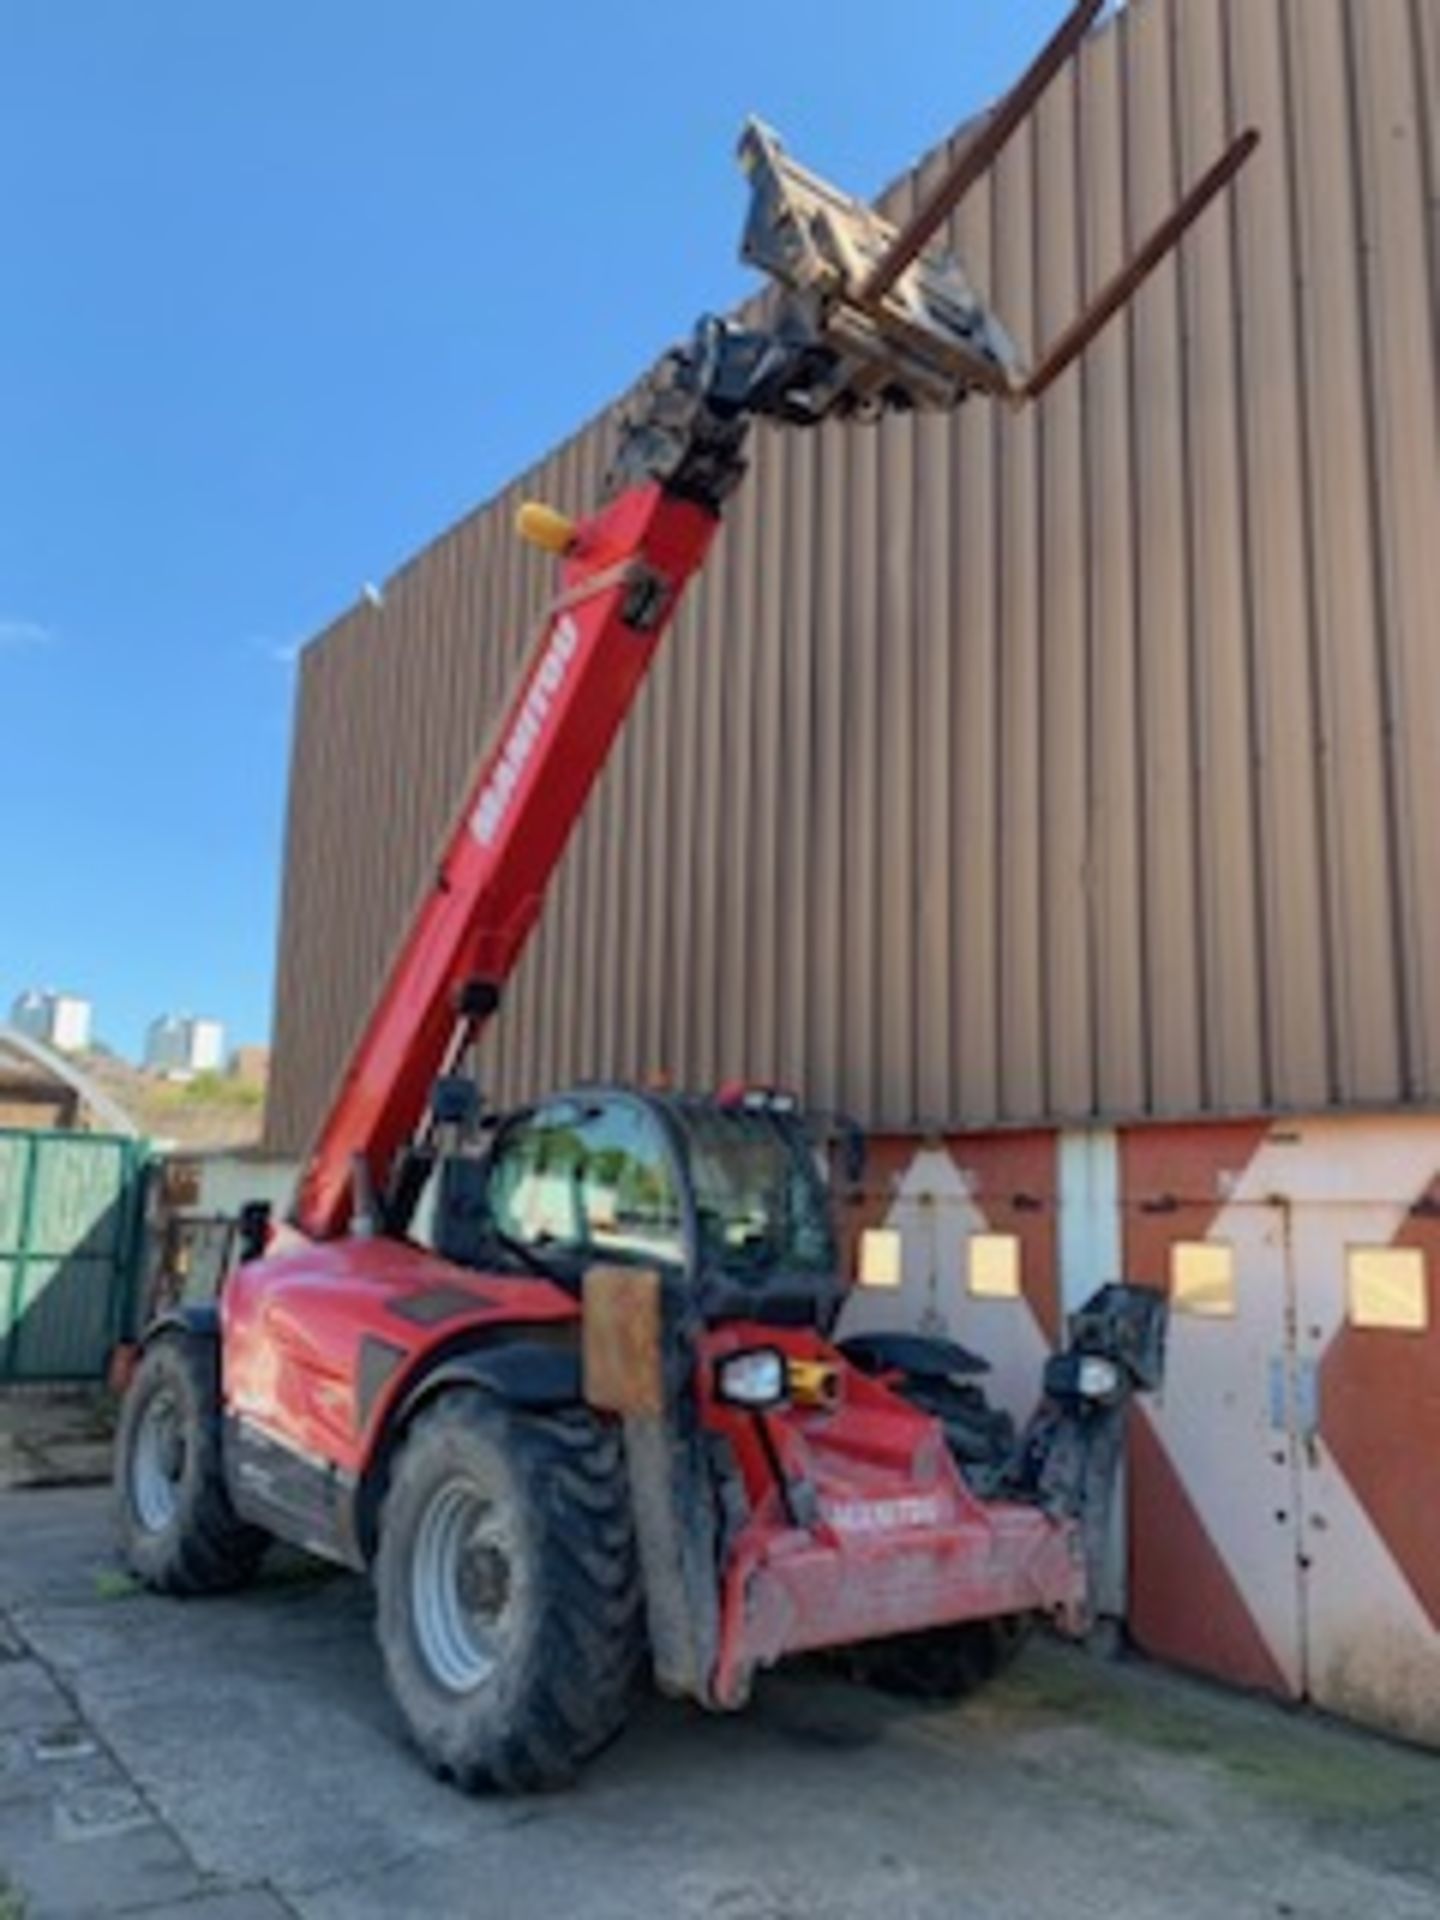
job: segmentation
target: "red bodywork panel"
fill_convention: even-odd
[[[715,1704],[732,1708],[745,1701],[754,1671],[788,1655],[969,1621],[1039,1611],[1078,1631],[1087,1617],[1086,1579],[1079,1528],[1015,1501],[981,1501],[967,1486],[952,1459],[939,1423],[878,1380],[864,1376],[815,1333],[734,1324],[705,1337],[701,1384],[705,1424],[729,1438],[745,1484],[751,1517],[731,1545],[723,1575],[720,1646],[713,1683]],[[778,1346],[796,1358],[827,1361],[838,1369],[839,1395],[835,1405],[755,1415],[718,1405],[709,1389],[716,1358],[752,1346]],[[769,1462],[758,1422],[763,1421],[792,1491],[790,1514]]]
[[[880,1381],[862,1375],[816,1332],[732,1323],[700,1337],[697,1384],[703,1424],[730,1442],[749,1516],[730,1542],[720,1580],[720,1637],[708,1698],[724,1708],[743,1703],[755,1670],[795,1653],[967,1621],[1035,1610],[1076,1628],[1085,1616],[1085,1577],[1077,1526],[1018,1503],[978,1500],[956,1470],[939,1424]],[[574,1296],[542,1279],[471,1271],[404,1242],[351,1239],[247,1264],[233,1272],[221,1297],[225,1412],[288,1454],[354,1486],[375,1458],[390,1418],[437,1351],[573,1325],[578,1339],[581,1308]],[[788,1407],[762,1417],[721,1405],[711,1391],[714,1363],[721,1355],[759,1344],[836,1367],[840,1393],[831,1407]],[[757,1423],[762,1419],[788,1486],[790,1511]],[[366,1353],[381,1357],[384,1371],[367,1379]]]
[[[312,1240],[331,1240],[344,1233],[352,1216],[352,1156],[363,1154],[377,1183],[384,1183],[396,1153],[415,1133],[457,1026],[456,993],[473,979],[498,987],[506,981],[541,910],[545,889],[687,581],[703,561],[719,525],[715,515],[652,484],[632,488],[579,528],[562,566],[562,592],[546,619],[543,639],[502,725],[497,729],[437,863],[435,878],[398,951],[382,994],[341,1080],[302,1178],[293,1213],[294,1224]]]
[[[455,1265],[417,1247],[387,1239],[349,1239],[243,1265],[230,1275],[221,1296],[224,1409],[288,1450],[349,1476],[362,1474],[386,1421],[427,1357],[458,1336],[480,1336],[492,1328],[523,1338],[524,1329],[580,1319],[577,1299],[541,1278],[490,1277]],[[388,1348],[384,1382],[368,1397],[362,1390],[362,1361],[367,1339]]]

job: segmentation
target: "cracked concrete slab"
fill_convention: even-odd
[[[289,1920],[293,1912],[268,1891],[251,1889],[201,1895],[184,1903],[148,1909],[143,1920]]]
[[[204,1890],[204,1883],[176,1839],[150,1817],[118,1831],[83,1834],[68,1829],[65,1801],[50,1804],[0,1803],[0,1866],[23,1896],[25,1920],[104,1920],[104,1916],[146,1912],[149,1908],[186,1899]]]
[[[144,1887],[128,1911],[208,1920],[368,1920],[413,1912],[577,1920],[851,1920],[1046,1920],[1226,1920],[1251,1914],[1281,1920],[1432,1920],[1440,1905],[1440,1761],[1133,1663],[1097,1663],[1041,1645],[992,1690],[956,1707],[918,1708],[851,1687],[814,1668],[770,1678],[747,1714],[717,1719],[655,1701],[571,1793],[528,1800],[467,1799],[427,1777],[410,1752],[383,1688],[365,1582],[282,1566],[249,1594],[185,1605],[142,1594],[114,1577],[104,1497],[73,1492],[8,1496],[0,1505],[0,1605],[17,1625],[23,1656],[0,1670],[0,1739],[20,1742],[13,1799],[0,1746],[0,1861],[22,1884],[38,1855],[12,1851],[43,1812],[70,1875],[109,1848],[106,1883]],[[66,1815],[35,1799],[34,1779],[65,1770],[36,1760],[27,1736],[79,1724],[97,1752],[74,1761]],[[82,1838],[86,1810],[116,1831]]]

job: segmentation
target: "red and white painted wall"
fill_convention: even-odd
[[[846,1308],[845,1330],[898,1324],[949,1333],[993,1360],[992,1394],[1022,1420],[1032,1409],[1044,1355],[1060,1338],[1065,1314],[1104,1281],[1123,1278],[1165,1289],[1172,1299],[1170,1359],[1164,1390],[1142,1403],[1131,1423],[1127,1548],[1113,1601],[1142,1649],[1222,1679],[1313,1702],[1357,1720],[1440,1746],[1440,1115],[1156,1126],[1113,1132],[1036,1132],[878,1140],[851,1227],[894,1226],[904,1241],[899,1289],[858,1290]]]

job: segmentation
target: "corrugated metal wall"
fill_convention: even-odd
[[[1237,129],[1254,122],[1266,140],[1239,189],[1037,415],[1019,420],[975,404],[958,420],[757,436],[755,468],[579,832],[493,1041],[500,1091],[664,1068],[688,1083],[769,1073],[891,1128],[1440,1101],[1440,368],[1440,7],[1435,0],[1137,0],[1096,37],[956,223],[955,242],[1021,340],[1049,339]],[[270,1135],[291,1151],[307,1138],[544,598],[549,569],[510,535],[515,503],[532,492],[575,510],[593,502],[611,435],[602,422],[441,540],[304,653],[289,830]]]

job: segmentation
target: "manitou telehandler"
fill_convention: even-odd
[[[125,1556],[143,1582],[174,1595],[232,1589],[252,1575],[272,1538],[373,1574],[383,1663],[412,1738],[433,1769],[463,1785],[526,1789],[561,1781],[618,1731],[646,1664],[661,1687],[717,1710],[741,1706],[759,1669],[806,1650],[840,1649],[876,1677],[939,1692],[983,1676],[1034,1617],[1084,1631],[1128,1399],[1160,1378],[1165,1306],[1155,1293],[1112,1284],[1071,1321],[1069,1348],[1046,1365],[1040,1411],[1019,1438],[976,1383],[985,1364],[953,1343],[909,1334],[837,1338],[843,1288],[817,1130],[786,1096],[740,1085],[704,1099],[586,1086],[505,1115],[483,1110],[471,1053],[542,907],[546,884],[681,595],[711,547],[756,417],[794,426],[956,406],[975,393],[1023,404],[1044,394],[1238,170],[1256,141],[1241,139],[1032,374],[936,234],[1091,26],[1101,0],[1085,0],[904,230],[801,169],[753,122],[740,146],[753,197],[742,251],[781,288],[773,324],[756,330],[712,318],[662,363],[624,418],[606,506],[578,525],[531,507],[521,530],[560,557],[561,583],[516,696],[487,751],[306,1165],[287,1224],[248,1211],[243,1254],[214,1305],[171,1313],[147,1329],[119,1422],[115,1478]],[[829,1155],[854,1179],[856,1138],[829,1124]]]

